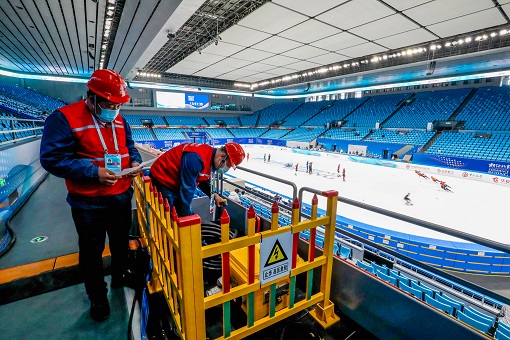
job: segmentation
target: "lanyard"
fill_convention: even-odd
[[[92,117],[94,121],[95,127],[97,131],[101,142],[105,152],[105,154],[108,154],[108,150],[103,138],[103,137],[100,131],[99,125],[98,125],[96,117],[93,114]],[[116,134],[114,126],[115,125],[114,120],[111,124],[112,128],[112,132],[114,141],[115,149],[116,154],[119,154],[119,150],[117,141],[116,136]]]

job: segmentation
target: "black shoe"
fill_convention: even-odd
[[[109,318],[110,314],[110,306],[108,301],[107,298],[95,301],[91,301],[90,316],[96,321],[100,322],[105,320]]]
[[[126,275],[121,275],[119,276],[112,276],[112,278],[110,286],[113,289],[121,288],[127,286],[127,279]]]

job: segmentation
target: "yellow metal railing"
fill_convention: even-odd
[[[321,194],[328,199],[326,216],[317,218],[317,195],[312,199],[312,212],[310,220],[299,222],[300,202],[295,198],[292,208],[292,226],[278,227],[278,204],[273,204],[270,230],[255,233],[255,211],[251,206],[247,214],[247,236],[229,239],[230,217],[225,209],[221,217],[221,239],[219,243],[203,246],[201,236],[201,221],[199,215],[177,218],[174,208],[171,213],[168,204],[151,184],[149,177],[140,177],[135,180],[135,190],[138,219],[142,237],[146,240],[153,262],[153,271],[149,287],[150,292],[162,291],[182,339],[206,339],[205,310],[215,306],[221,306],[223,310],[223,336],[218,339],[240,339],[312,306],[316,306],[311,315],[325,328],[340,320],[334,313],[334,304],[329,300],[332,271],[335,221],[338,193],[334,190]],[[203,260],[213,256],[220,256],[222,260],[222,292],[204,298]],[[232,330],[230,302],[235,299],[240,299],[247,318],[246,326]],[[308,257],[303,261],[297,254],[299,231],[310,230]],[[315,231],[318,226],[325,226],[324,254],[315,258]],[[296,301],[296,277],[301,274],[306,275],[307,285],[305,297]],[[321,266],[320,290],[312,293],[313,271]],[[272,274],[282,271],[273,281],[263,280],[261,272]],[[261,261],[261,254],[272,248],[266,261]],[[283,264],[277,266],[269,265],[270,261]],[[224,278],[233,278],[236,286]]]

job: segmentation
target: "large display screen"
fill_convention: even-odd
[[[156,106],[159,108],[166,108],[189,109],[209,109],[210,105],[209,96],[205,94],[198,94],[180,93],[170,92],[156,91]]]

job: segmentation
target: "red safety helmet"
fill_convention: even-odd
[[[233,142],[229,142],[225,144],[225,149],[228,156],[233,169],[237,169],[236,168],[237,165],[241,164],[245,157],[245,153],[243,148],[237,143]]]
[[[94,71],[90,79],[87,84],[87,86],[91,91],[100,96],[114,103],[122,104],[129,102],[130,98],[127,92],[126,84],[123,78],[119,74],[112,70],[106,69],[99,69]]]

